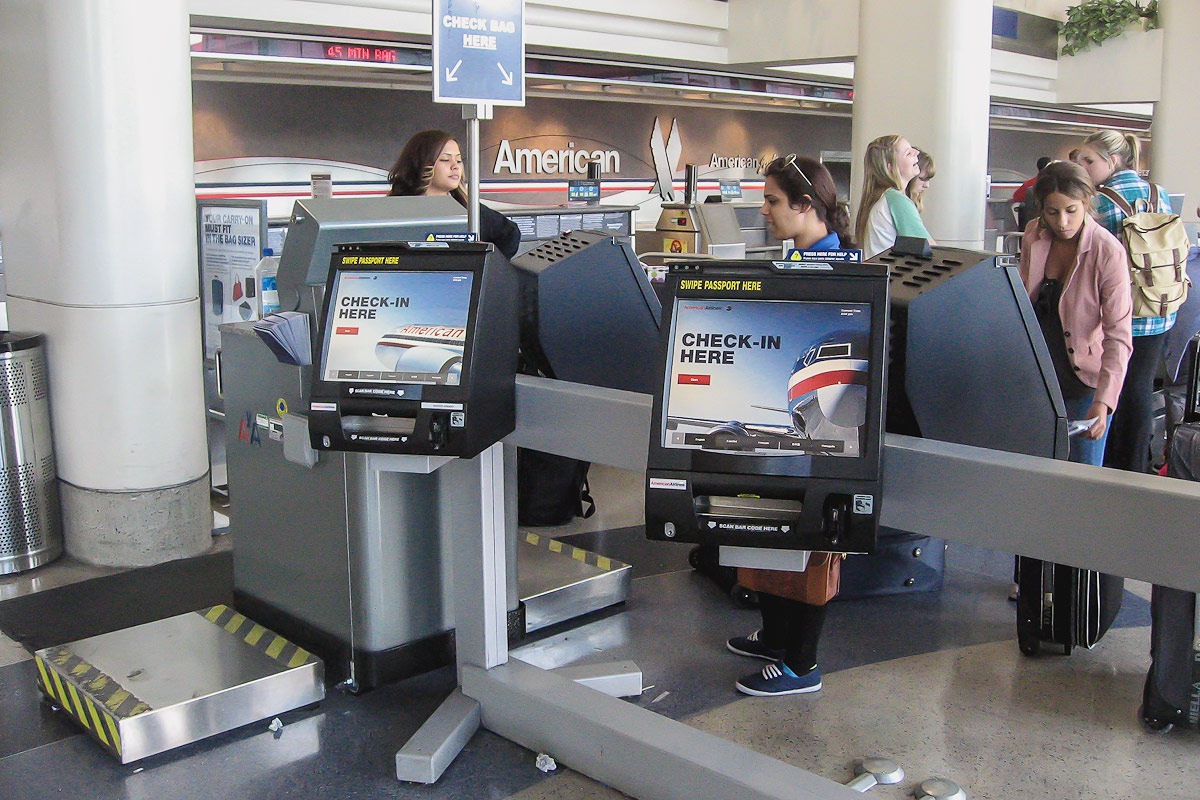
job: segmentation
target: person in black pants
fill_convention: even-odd
[[[463,186],[463,166],[460,146],[448,133],[438,130],[424,130],[412,136],[406,144],[389,173],[389,180],[391,184],[390,196],[450,195],[465,208],[469,202]],[[519,228],[509,219],[480,203],[480,240],[491,243],[510,260],[517,253],[521,240]]]
[[[819,604],[799,599],[810,596],[807,583],[819,572],[813,566],[822,562],[837,570],[840,556],[813,552],[806,572],[747,569],[738,569],[739,584],[758,593],[763,627],[751,634],[728,639],[726,648],[735,654],[771,661],[763,670],[740,678],[734,686],[739,692],[757,696],[776,696],[815,692],[823,687],[817,660],[817,649],[826,615],[825,600]],[[779,240],[791,239],[798,250],[834,250],[850,246],[848,211],[837,201],[835,185],[828,169],[817,160],[793,154],[770,161],[764,169],[764,202],[761,212],[772,235]]]

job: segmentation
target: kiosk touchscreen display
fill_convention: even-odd
[[[871,336],[871,307],[870,303],[784,300],[675,298],[660,436],[663,448],[710,451],[728,455],[860,457],[867,434]]]
[[[367,271],[337,270],[325,327],[321,374],[326,381],[336,382],[459,385],[461,381],[474,275],[470,272],[442,271]]]

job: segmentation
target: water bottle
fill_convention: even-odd
[[[258,313],[259,318],[280,310],[279,298],[276,279],[279,263],[279,257],[275,256],[271,248],[264,248],[263,257],[254,268],[254,282],[258,290]]]

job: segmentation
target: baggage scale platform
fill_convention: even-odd
[[[128,763],[324,699],[324,665],[318,658],[226,606],[220,605],[36,651],[39,689],[122,763]]]
[[[227,606],[219,605],[45,649],[35,653],[38,688],[121,763],[129,763],[325,699],[324,664],[316,656]],[[624,601],[630,592],[631,566],[535,533],[522,533],[517,551],[521,600],[526,608],[526,633],[545,628]]]
[[[629,595],[632,569],[628,564],[578,548],[552,538],[528,532],[518,534],[517,567],[519,596],[525,607],[525,632],[530,633],[623,602]]]

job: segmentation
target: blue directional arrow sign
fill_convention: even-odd
[[[525,98],[523,0],[434,0],[433,41],[434,102],[524,106]]]

